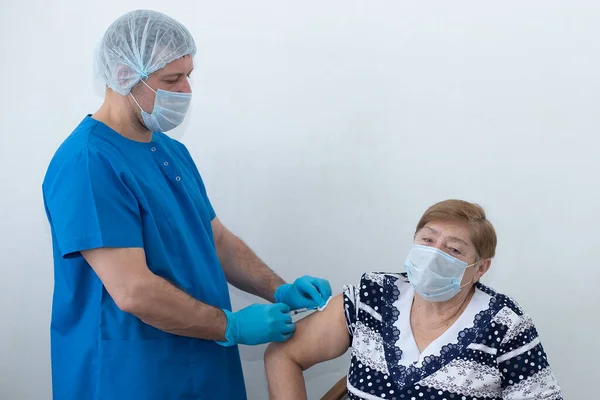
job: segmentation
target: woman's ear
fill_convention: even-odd
[[[480,280],[483,275],[488,271],[491,265],[491,259],[481,260],[480,264],[475,273],[474,281],[476,282]]]

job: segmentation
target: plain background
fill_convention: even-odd
[[[199,50],[195,60],[193,107],[184,126],[172,133],[189,147],[206,182],[211,200],[224,223],[242,238],[270,265],[289,281],[305,273],[329,278],[337,294],[344,284],[356,284],[364,271],[400,271],[419,216],[431,203],[452,197],[482,203],[499,234],[497,257],[485,282],[518,300],[535,321],[566,399],[597,400],[599,308],[599,208],[600,4],[597,0],[413,1],[130,1],[79,2],[74,0],[13,2],[4,0],[0,14],[1,45],[0,192],[0,399],[50,400],[49,323],[53,285],[51,243],[41,196],[41,183],[48,163],[58,145],[86,115],[100,106],[104,87],[93,77],[93,52],[107,26],[121,14],[139,7],[162,11],[182,21],[196,38]],[[263,346],[241,349],[249,399],[267,399],[262,360]],[[311,399],[316,399],[346,372],[346,357],[317,366],[305,373]],[[255,301],[251,296],[231,291],[235,310]]]

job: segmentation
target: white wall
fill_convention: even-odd
[[[600,290],[598,260],[600,141],[600,3],[594,0],[541,0],[396,2],[337,1],[120,1],[96,2],[34,0],[27,2],[3,2],[0,14],[1,43],[0,194],[0,399],[50,399],[49,320],[53,282],[51,244],[41,198],[41,180],[53,151],[87,113],[94,112],[101,103],[101,87],[92,77],[93,50],[107,26],[122,13],[137,8],[155,8],[184,22],[196,37],[199,46],[194,83],[194,107],[184,129],[174,133],[188,145],[203,174],[213,202],[222,220],[288,280],[308,273],[329,278],[338,293],[342,284],[357,282],[362,271],[400,269],[414,226],[427,205],[455,196],[484,204],[499,233],[498,255],[486,282],[517,299],[535,320],[567,399],[596,400]],[[267,398],[262,363],[263,347],[241,349],[250,399]],[[346,358],[315,367],[306,374],[311,398],[316,398],[345,373]],[[233,291],[234,307],[243,307],[254,299]]]

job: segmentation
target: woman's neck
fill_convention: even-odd
[[[419,322],[419,325],[426,329],[437,329],[451,324],[461,315],[468,305],[475,291],[474,285],[462,290],[456,296],[449,300],[444,302],[431,302],[424,299],[415,292],[411,313],[414,320]]]

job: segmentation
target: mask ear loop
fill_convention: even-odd
[[[131,92],[130,91],[130,95],[136,104],[140,109],[140,110],[144,112],[143,108],[140,105],[135,98]]]
[[[465,267],[465,269],[468,268],[472,267],[480,263],[485,260],[480,260],[476,262]],[[471,279],[471,280],[463,285],[460,286],[460,290],[461,289],[466,286],[470,285],[473,281],[473,279]]]
[[[142,79],[141,82],[152,91],[156,94],[158,93],[152,88]]]
[[[130,90],[130,95],[133,99],[136,104],[140,109],[141,111],[145,112],[138,102],[137,101],[131,92]],[[153,89],[142,79],[143,80],[140,80],[143,84],[156,94],[158,93]]]

